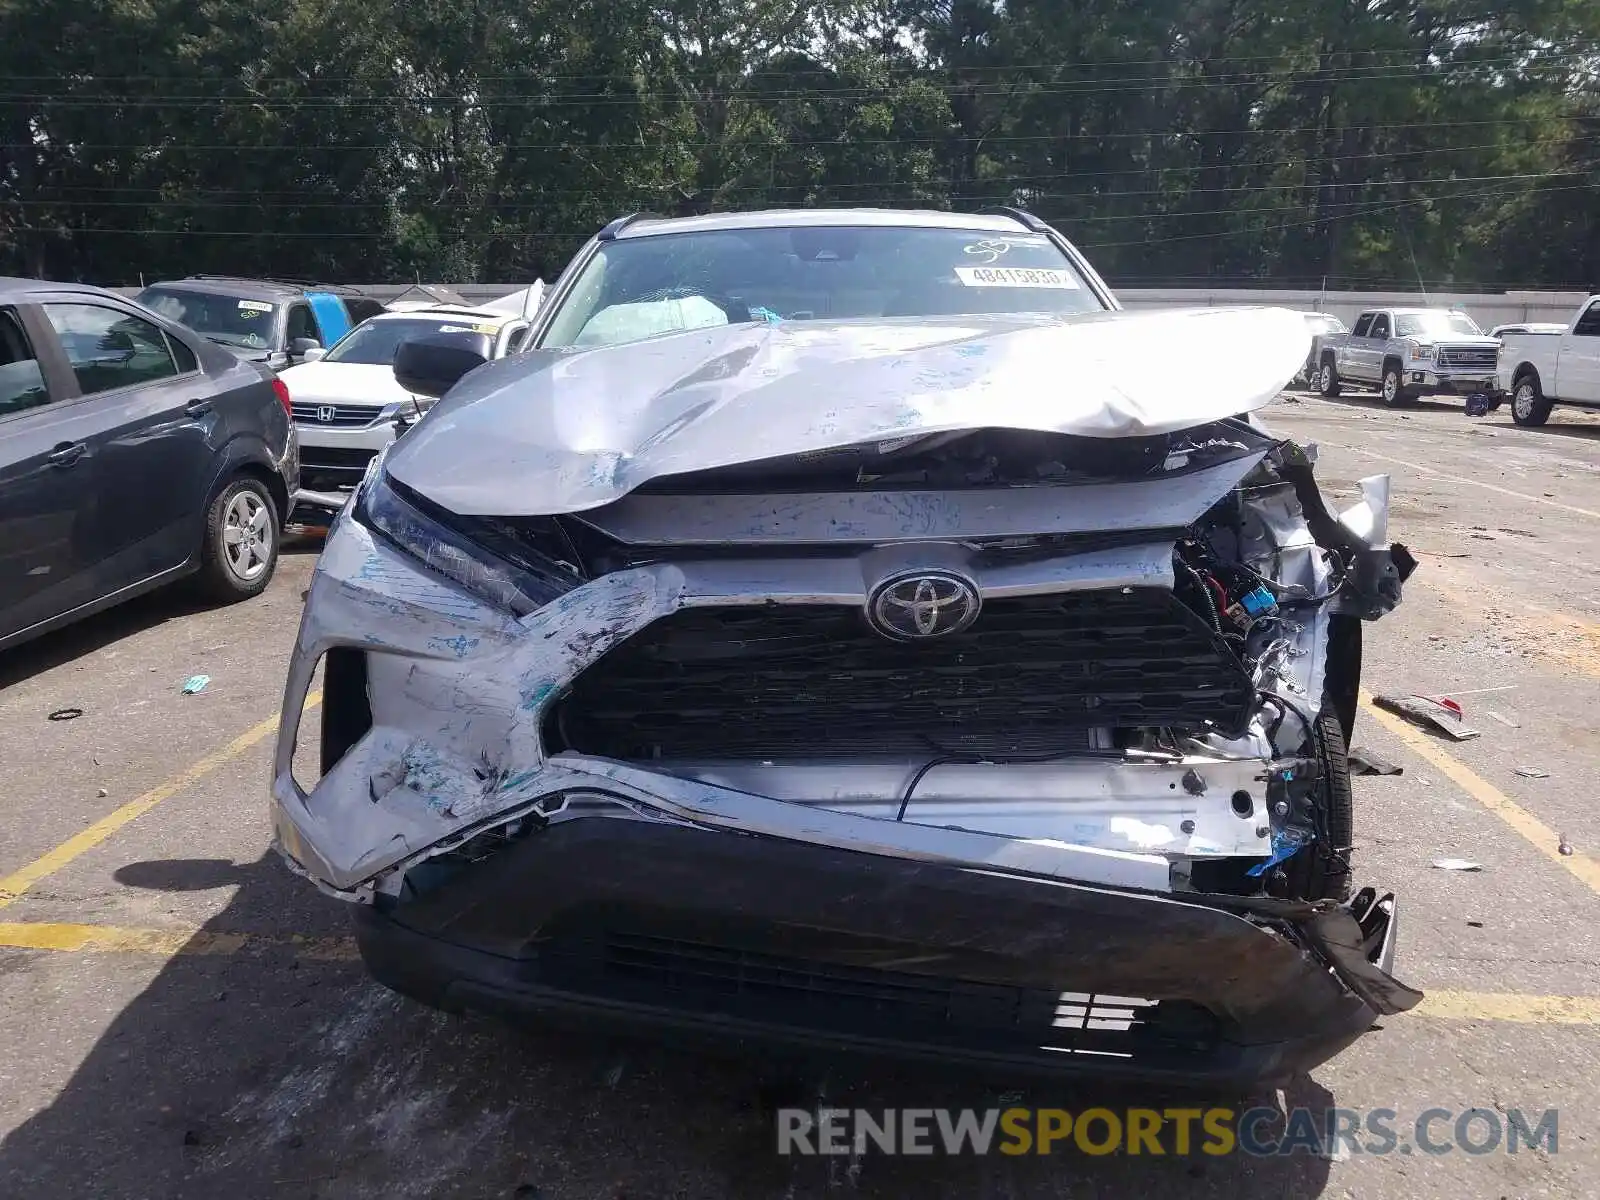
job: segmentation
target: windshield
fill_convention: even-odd
[[[1338,318],[1329,315],[1317,314],[1306,316],[1306,323],[1311,332],[1315,334],[1334,334],[1346,332],[1346,328]]]
[[[604,244],[584,266],[540,343],[547,347],[587,347],[614,344],[674,331],[757,321],[931,316],[1031,312],[1058,314],[1100,311],[1103,306],[1058,248],[1043,235],[919,227],[807,227],[724,230],[628,238]]]
[[[223,344],[252,348],[268,348],[272,344],[275,314],[278,306],[268,302],[228,295],[151,286],[135,297],[138,302],[166,317],[186,326],[209,339]]]
[[[329,362],[390,366],[393,362],[395,351],[402,342],[443,333],[458,333],[467,332],[484,334],[493,339],[498,330],[496,324],[475,322],[469,317],[443,320],[436,317],[429,319],[373,319],[356,327],[330,349],[322,361]]]
[[[1465,313],[1438,311],[1396,315],[1396,335],[1400,337],[1422,336],[1437,337],[1456,335],[1482,335],[1482,330]]]

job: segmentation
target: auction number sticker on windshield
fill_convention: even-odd
[[[240,311],[269,313],[274,309],[272,304],[258,301],[241,299],[237,302],[237,306]]]
[[[1063,289],[1077,289],[1078,283],[1069,271],[1061,269],[1005,267],[992,266],[988,267],[955,267],[955,272],[962,285],[970,287],[1009,287]]]

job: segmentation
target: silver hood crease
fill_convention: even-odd
[[[1258,409],[1271,401],[1305,360],[1311,341],[1300,315],[1284,309],[1147,311],[1116,311],[1069,318],[993,316],[890,321],[808,321],[739,325],[666,335],[623,345],[565,353],[534,353],[488,365],[469,376],[389,455],[388,470],[400,481],[451,511],[467,515],[541,515],[577,512],[611,503],[658,477],[883,440],[994,426],[1110,439],[1175,432]]]

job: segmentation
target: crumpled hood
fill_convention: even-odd
[[[452,511],[473,515],[541,515],[580,511],[612,502],[654,478],[884,439],[990,426],[1109,438],[1169,433],[1257,409],[1272,400],[1305,361],[1312,340],[1299,313],[1273,307],[1100,313],[1068,318],[1006,315],[923,319],[743,324],[665,335],[629,344],[575,352],[527,354],[490,364],[472,373],[395,446],[386,463],[395,478]]]
[[[279,377],[290,390],[291,400],[380,407],[391,403],[413,401],[413,395],[397,382],[390,366],[318,361],[292,367],[279,372]]]

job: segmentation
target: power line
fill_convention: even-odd
[[[958,144],[966,139],[953,132],[929,137],[794,139],[763,139],[661,143],[595,143],[582,147],[592,153],[621,150],[648,150],[663,153],[694,149],[793,148],[824,146],[847,150],[865,146],[916,146]],[[392,142],[301,147],[254,144],[116,143],[78,143],[64,138],[64,149],[114,151],[224,152],[259,155],[265,152],[302,152],[308,149],[340,155],[355,151],[423,152],[412,143],[414,139],[397,139]],[[1087,133],[1068,139],[1059,134],[981,135],[975,139],[986,145],[1032,142],[1088,142],[1156,138],[1183,140],[1210,137],[1237,137],[1316,132],[1303,125],[1294,126],[1212,130],[1181,130],[1168,126],[1161,129]],[[1535,115],[1463,121],[1438,121],[1361,125],[1358,129],[1363,133],[1536,125],[1545,126],[1557,121],[1579,122],[1594,119],[1578,113]],[[569,143],[505,143],[491,146],[503,152],[572,152],[573,144]],[[48,143],[0,143],[0,149],[37,151],[49,148]]]
[[[1587,189],[1588,185],[1572,184],[1538,189],[1534,192],[1505,188],[1460,192],[1448,195],[1415,197],[1393,202],[1362,206],[1351,212],[1324,213],[1316,217],[1269,226],[1140,239],[1126,242],[1079,243],[1081,249],[1090,250],[1250,235],[1352,219],[1418,205],[1490,197],[1536,195]],[[62,229],[37,226],[15,226],[16,232],[82,235],[116,235],[161,237],[189,237],[289,239],[315,238],[391,240],[397,235],[391,232],[342,232],[316,231],[163,229],[157,226],[134,228],[87,227]],[[544,242],[563,242],[586,239],[594,234],[595,227],[574,231],[508,232],[509,240]],[[1181,219],[1207,215],[1246,215],[1269,211],[1303,211],[1303,205],[1280,210],[1222,209],[1207,213],[1186,212],[1135,214],[1130,219],[1156,220]],[[1089,224],[1100,218],[1071,218],[1072,224]]]
[[[1372,161],[1377,158],[1404,160],[1486,150],[1509,149],[1504,142],[1484,142],[1461,146],[1409,148],[1384,152],[1309,158],[1303,154],[1289,158],[1269,160],[1243,160],[1226,164],[1227,171],[1259,171],[1283,166]],[[1041,181],[1151,175],[1191,175],[1208,168],[1192,163],[1165,167],[1128,166],[1098,171],[1072,171],[986,176],[980,182],[1021,184]],[[340,196],[323,189],[295,189],[275,190],[202,187],[183,190],[182,194],[273,196],[319,196],[344,203]],[[947,184],[948,180],[907,180],[827,183],[831,190]],[[120,194],[133,191],[160,192],[171,185],[90,185],[68,184],[61,187],[70,192],[111,192]],[[568,194],[590,194],[589,188],[539,189],[539,195]],[[854,144],[831,142],[791,143],[791,145],[819,144],[847,150]],[[151,198],[150,203],[166,202],[172,197],[160,194]],[[184,150],[238,149],[234,147],[188,147]],[[1516,149],[1527,149],[1525,142]]]
[[[158,199],[114,200],[23,199],[8,202],[15,207],[142,208],[169,206],[254,209],[263,208],[385,210],[405,207],[392,201],[228,201],[192,200],[170,197]],[[1177,199],[1199,195],[1242,194],[1308,190],[1322,185],[1302,181],[1282,184],[1208,187],[1180,193],[1164,188],[1094,192],[1046,193],[1040,198],[1061,201],[1097,201],[1137,197],[1168,196]],[[1570,170],[1418,179],[1373,180],[1340,185],[1359,188],[1439,186],[1458,183],[1547,179],[1584,175],[1584,171]],[[469,203],[465,206],[476,212],[537,211],[550,196],[591,195],[592,188],[542,190],[534,200]],[[899,189],[910,187],[956,188],[957,183],[946,179],[928,180],[888,180],[880,183],[828,185],[824,182],[801,182],[790,186],[829,190],[860,187]],[[719,196],[766,195],[787,190],[782,183],[721,189]],[[968,181],[985,188],[1006,185],[1002,178]]]
[[[511,109],[579,103],[607,106],[693,101],[682,87],[656,90],[630,89],[631,93],[554,91],[532,96],[494,97],[475,92],[430,94],[404,89],[335,96],[309,94],[277,99],[263,94],[150,96],[127,93],[74,98],[54,92],[0,94],[0,105],[45,104],[57,109],[240,107],[259,109],[312,108],[361,109],[390,108],[400,102],[421,105],[467,105],[476,109]],[[1379,70],[1351,69],[1259,72],[1227,76],[1199,77],[1180,75],[1137,81],[1055,81],[1017,80],[1005,83],[937,82],[924,76],[916,79],[922,87],[950,95],[1088,97],[1150,91],[1185,91],[1238,88],[1257,85],[1288,86],[1313,83],[1368,82],[1414,77],[1424,65],[1432,73],[1475,70],[1498,65],[1487,60],[1477,62],[1416,63]],[[848,101],[883,97],[883,85],[846,86],[734,91],[726,99],[732,103]],[[1594,54],[1572,53],[1518,63],[1518,73],[1571,70],[1570,63],[1588,64]],[[511,77],[517,82],[537,86],[546,81],[539,76]],[[474,76],[480,86],[490,77]]]
[[[1412,62],[1427,56],[1449,66],[1487,66],[1531,60],[1537,63],[1587,58],[1600,52],[1600,42],[1574,41],[1557,53],[1543,53],[1537,45],[1478,56],[1464,56],[1442,52],[1438,46],[1417,45],[1387,49],[1355,47],[1295,47],[1288,53],[1197,58],[1132,59],[1086,63],[1057,60],[1018,63],[968,64],[939,63],[931,66],[911,62],[882,64],[887,74],[901,74],[920,80],[930,74],[991,72],[1009,75],[1032,71],[1103,71],[1107,68],[1126,68],[1131,71],[1155,71],[1263,62],[1281,64],[1293,59],[1293,51],[1333,58],[1397,59]],[[169,81],[173,73],[129,73],[69,72],[44,75],[0,74],[0,81],[57,83],[75,76],[98,82]],[[479,81],[507,81],[552,80],[596,82],[632,81],[635,75],[621,72],[525,72],[475,75]],[[755,68],[743,73],[742,78],[836,77],[841,69],[835,65],[800,68]],[[371,76],[292,73],[255,75],[257,82],[302,84],[314,79],[321,82],[365,82]],[[1333,70],[1347,72],[1393,70],[1397,63],[1374,62],[1364,66],[1353,62]],[[1077,82],[1119,82],[1129,77],[1121,74],[1100,74]]]

